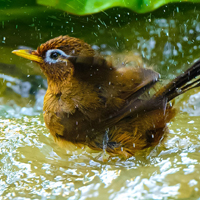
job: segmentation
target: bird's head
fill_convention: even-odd
[[[37,49],[38,50],[15,50],[11,53],[13,53],[17,55],[28,59],[39,64],[43,72],[48,79],[58,80],[61,79],[61,80],[74,75],[75,68],[74,64],[77,60],[77,58],[84,57],[93,57],[94,55],[94,50],[88,44],[83,41],[79,39],[67,36],[60,36],[58,37],[50,40],[45,43],[41,44]]]

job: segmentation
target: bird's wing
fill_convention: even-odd
[[[159,74],[153,70],[140,67],[137,71],[139,74],[143,76],[143,81],[135,87],[132,87],[132,89],[126,92],[122,95],[119,97],[126,101],[126,104],[120,109],[119,109],[114,113],[108,117],[100,120],[99,121],[97,120],[92,122],[92,127],[91,131],[97,130],[98,131],[105,130],[105,129],[114,125],[121,120],[129,116],[136,116],[141,112],[145,111],[146,110],[151,110],[159,104],[163,104],[163,101],[157,102],[151,102],[150,98],[145,99],[142,99],[142,95],[144,95],[150,89],[154,87],[156,83],[159,79]],[[103,57],[99,56],[90,56],[78,55],[80,56],[75,56],[69,57],[70,62],[71,62],[77,65],[78,64],[88,66],[94,66],[94,65],[98,66],[107,65],[106,61]],[[86,131],[90,132],[90,129]]]
[[[165,108],[166,104],[166,100],[164,98],[162,99],[151,99],[152,95],[145,95],[145,98],[143,98],[144,94],[147,94],[150,89],[153,88],[159,79],[159,74],[151,70],[147,70],[147,69],[142,68],[139,70],[144,70],[146,74],[145,79],[145,80],[140,83],[137,87],[133,88],[133,90],[128,92],[125,99],[126,103],[122,108],[117,110],[117,112],[104,119],[103,119],[99,122],[95,123],[94,126],[95,130],[102,130],[109,127],[113,126],[118,122],[125,118],[130,116],[132,117],[136,117],[140,114],[152,110],[160,108]]]

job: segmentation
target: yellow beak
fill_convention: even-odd
[[[35,62],[42,63],[43,63],[43,60],[40,56],[32,54],[32,52],[35,52],[31,50],[26,50],[22,49],[24,50],[15,50],[11,52],[19,56],[30,60]]]

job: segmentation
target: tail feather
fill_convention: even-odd
[[[200,77],[196,79],[195,78],[200,75],[200,60],[198,60],[188,69],[182,74],[178,76],[173,80],[165,86],[160,89],[154,96],[154,98],[161,97],[166,97],[168,101],[170,101],[181,94],[182,94],[189,90],[200,86]]]

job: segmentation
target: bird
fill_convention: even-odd
[[[161,79],[160,74],[155,71],[150,67],[146,67],[138,61],[136,56],[124,57],[123,61],[117,65],[116,62],[103,56],[97,52],[88,44],[80,39],[65,35],[54,38],[40,45],[37,50],[23,49],[11,51],[13,53],[37,63],[46,77],[49,85],[44,98],[43,113],[45,124],[55,141],[59,145],[63,148],[70,149],[81,149],[88,148],[97,152],[105,152],[112,156],[119,156],[124,158],[128,158],[135,155],[139,152],[150,147],[155,147],[166,138],[168,131],[168,123],[175,117],[177,110],[174,105],[174,99],[189,90],[199,86],[200,82],[198,76],[200,73],[200,60],[197,61],[183,73],[178,76],[165,85],[161,84]]]

